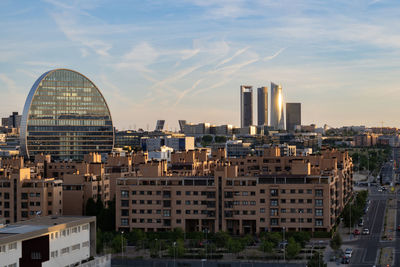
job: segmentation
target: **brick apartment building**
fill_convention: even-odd
[[[176,155],[180,160],[172,161],[172,171],[166,176],[147,176],[118,178],[116,186],[116,230],[127,230],[138,228],[147,231],[166,231],[178,227],[188,231],[196,231],[206,229],[213,231],[227,231],[234,234],[257,233],[267,230],[277,231],[283,228],[290,230],[327,231],[331,230],[352,193],[352,162],[347,152],[341,152],[334,150],[322,150],[320,155],[313,155],[297,157],[281,157],[278,148],[271,148],[261,157],[226,158],[223,149],[213,153],[211,162],[206,163],[208,158],[201,157],[202,151],[186,152]],[[174,173],[174,164],[185,167],[185,173]],[[203,160],[203,164],[193,164],[192,159]],[[197,169],[202,165],[207,169],[202,173]],[[187,155],[190,162],[184,163]]]

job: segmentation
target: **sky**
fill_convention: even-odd
[[[26,97],[35,80],[44,72],[57,68],[68,68],[82,73],[94,82],[103,94],[110,108],[115,126],[119,129],[153,129],[157,119],[165,119],[168,129],[177,130],[179,118],[195,123],[200,122],[240,125],[239,87],[243,84],[256,87],[269,86],[271,82],[282,84],[285,102],[302,102],[302,124],[330,125],[334,127],[346,125],[387,126],[400,127],[400,87],[400,2],[381,0],[337,0],[333,1],[301,0],[152,0],[110,0],[64,1],[0,0],[0,116],[8,116],[13,111],[22,112]],[[254,95],[254,122],[256,122],[256,100]]]

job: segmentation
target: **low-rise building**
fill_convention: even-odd
[[[8,225],[0,229],[0,262],[2,266],[18,266],[22,267],[27,266],[47,266],[51,267],[56,266],[77,266],[94,260],[96,249],[96,217],[81,217],[47,216],[45,217],[38,217],[31,220]]]

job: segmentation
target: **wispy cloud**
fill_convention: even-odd
[[[273,59],[283,52],[286,48],[282,48],[280,49],[274,54],[270,56],[268,56],[263,59],[264,61],[268,61]]]

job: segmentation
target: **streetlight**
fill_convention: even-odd
[[[123,237],[124,231],[121,231],[121,247],[122,259],[124,257],[123,252]]]
[[[176,266],[176,242],[173,243],[174,251],[174,267]]]
[[[285,240],[285,227],[283,227],[282,231],[283,229],[283,240],[284,254],[284,262],[285,260],[285,243],[286,245]]]
[[[204,228],[203,232],[206,234],[206,247],[205,245],[206,251],[206,260],[207,262],[207,257],[208,243],[208,235],[207,237],[208,232],[208,228]]]

